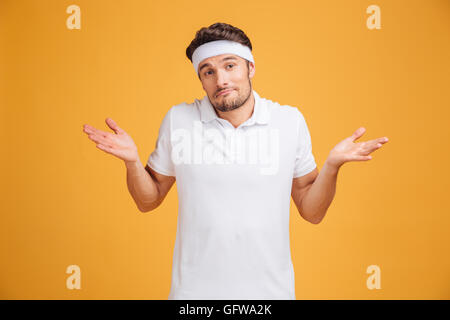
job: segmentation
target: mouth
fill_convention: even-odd
[[[223,91],[221,91],[218,95],[217,93],[217,97],[225,94],[229,93],[235,89],[228,89]]]

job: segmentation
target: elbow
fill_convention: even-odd
[[[155,210],[160,204],[160,202],[156,201],[158,202],[153,203],[150,205],[137,205],[138,208],[140,212],[145,213]]]
[[[322,221],[323,217],[323,216],[319,218],[319,215],[315,214],[305,214],[305,211],[303,210],[298,210],[299,213],[302,218],[307,221],[313,224],[318,224]]]
[[[151,211],[155,209],[153,206],[153,208],[143,207],[138,206],[138,210],[142,213],[146,213]]]
[[[304,220],[305,220],[310,223],[315,224],[319,224],[322,220],[323,219],[318,219],[314,217],[310,217],[306,216],[305,215],[300,213],[300,216],[302,216]]]
[[[320,223],[323,219],[324,215],[317,215],[317,214],[307,219],[306,220],[311,223],[316,225]]]
[[[310,220],[309,221],[309,222],[316,225],[320,223],[322,220],[323,219],[315,219],[317,220],[312,219]]]
[[[137,209],[142,213],[146,213],[150,211],[151,211],[148,207],[138,203],[136,203]]]
[[[142,213],[144,213],[148,212],[148,210],[140,206],[137,206],[138,210]]]

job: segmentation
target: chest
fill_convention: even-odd
[[[200,121],[196,121],[191,129],[185,128],[180,128],[172,132],[172,159],[176,168],[177,177],[182,176],[199,177],[204,176],[206,180],[226,183],[230,180],[240,180],[240,178],[247,178],[243,183],[249,179],[254,182],[258,182],[259,178],[264,179],[270,176],[290,175],[288,171],[292,170],[295,161],[296,137],[294,130],[288,127],[283,128],[268,125],[260,126],[252,126],[233,129],[228,128],[224,129],[213,125],[204,126]]]

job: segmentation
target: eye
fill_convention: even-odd
[[[229,66],[234,66],[234,64],[228,64],[230,65],[226,65]]]
[[[208,73],[212,71],[210,70],[206,72],[205,71],[205,75],[206,75],[210,74]]]

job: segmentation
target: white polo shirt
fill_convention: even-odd
[[[294,273],[290,250],[289,215],[292,179],[305,175],[316,168],[309,131],[302,113],[295,107],[280,104],[261,97],[253,90],[255,101],[254,111],[249,119],[236,128],[228,121],[218,117],[207,96],[190,104],[182,103],[171,107],[163,119],[154,151],[150,154],[147,164],[162,175],[175,176],[179,202],[177,230],[173,258],[172,276],[169,299],[295,299],[295,288]]]

